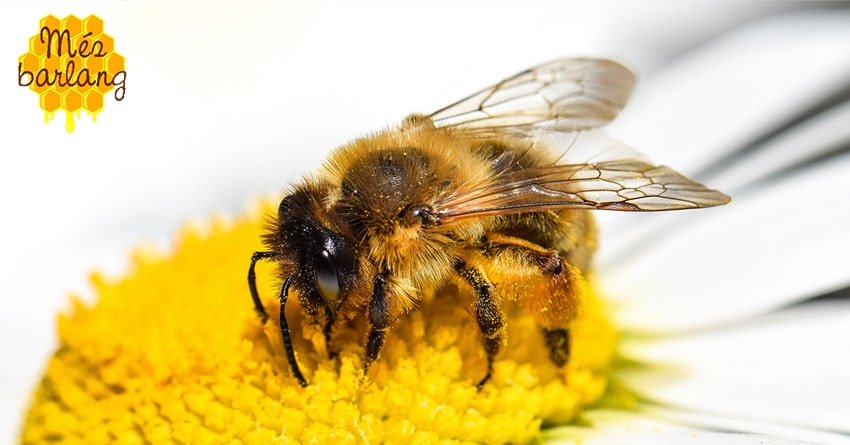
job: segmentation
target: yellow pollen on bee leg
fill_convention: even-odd
[[[48,363],[27,413],[21,443],[107,443],[119,440],[128,443],[403,443],[524,443],[534,440],[542,425],[576,422],[582,411],[607,396],[616,338],[601,301],[589,289],[579,316],[571,325],[572,352],[568,365],[561,370],[550,362],[544,340],[532,318],[517,305],[504,305],[507,322],[507,347],[494,364],[493,378],[479,392],[475,385],[486,373],[486,359],[476,324],[470,315],[471,299],[452,284],[402,318],[389,331],[383,352],[363,379],[364,319],[341,324],[333,335],[337,358],[328,360],[320,331],[307,326],[294,289],[286,309],[296,357],[310,385],[303,389],[291,376],[277,327],[278,287],[275,264],[257,263],[258,288],[271,318],[264,327],[254,312],[244,278],[251,252],[261,250],[262,213],[274,213],[277,204],[268,203],[233,222],[212,221],[208,227],[187,226],[170,254],[141,249],[133,256],[130,272],[113,280],[96,275],[91,280],[98,300],[90,305],[74,300],[69,311],[58,319],[58,348]]]

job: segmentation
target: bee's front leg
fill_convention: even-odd
[[[333,359],[337,356],[337,352],[333,349],[331,338],[332,331],[336,318],[334,311],[329,306],[325,306],[325,318],[324,325],[322,330],[329,359]]]
[[[373,288],[369,306],[368,316],[370,324],[370,330],[366,340],[366,357],[364,367],[364,375],[368,368],[377,358],[384,344],[386,333],[389,328],[390,321],[387,291],[387,285],[388,275],[385,273],[376,275],[373,279]]]
[[[300,370],[295,356],[288,325],[285,315],[285,306],[288,299],[289,289],[293,278],[290,276],[286,278],[280,292],[280,309],[279,324],[283,343],[288,362],[293,375],[302,387],[307,387],[307,382]]]
[[[288,299],[288,291],[292,281],[292,276],[288,276],[285,280],[280,292],[280,312],[279,323],[285,352],[293,375],[302,387],[306,387],[307,383],[297,364],[292,344],[288,325],[285,316],[285,306]],[[256,283],[255,265],[258,261],[272,258],[277,254],[274,252],[255,252],[252,257],[248,273],[248,284],[255,310],[263,323],[267,321],[269,317],[264,307],[260,298]]]
[[[505,345],[505,318],[500,307],[494,297],[495,290],[493,285],[482,272],[462,262],[456,266],[457,273],[468,283],[472,286],[476,296],[474,307],[474,313],[481,333],[485,351],[487,355],[487,373],[477,386],[480,391],[492,376],[493,362],[495,358]]]
[[[258,261],[272,258],[277,254],[274,252],[265,252],[261,251],[259,252],[255,252],[252,256],[248,272],[248,278],[249,289],[254,306],[255,311],[258,315],[263,323],[265,323],[269,317],[263,305],[258,292],[256,284],[256,279],[255,266]]]

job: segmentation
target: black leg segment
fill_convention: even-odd
[[[506,323],[505,318],[498,304],[494,299],[494,287],[480,271],[461,262],[456,268],[459,275],[473,287],[476,297],[474,308],[476,318],[483,340],[483,344],[487,357],[487,372],[485,376],[477,385],[480,391],[491,377],[495,357],[501,350],[505,342],[504,329]]]
[[[275,252],[255,252],[252,256],[248,274],[248,280],[249,288],[254,305],[254,308],[264,324],[268,320],[268,315],[263,306],[259,296],[256,284],[255,265],[258,261],[270,258],[274,256]]]
[[[388,303],[386,290],[387,274],[377,274],[373,280],[373,290],[369,305],[369,311],[370,331],[367,337],[366,350],[366,357],[364,369],[368,369],[371,363],[376,360],[384,344],[386,333],[389,327]]]
[[[325,308],[325,323],[323,327],[323,333],[328,354],[328,358],[332,359],[336,357],[336,351],[332,350],[331,340],[331,336],[333,325],[335,321],[335,315],[328,305]]]
[[[569,331],[563,327],[558,329],[543,329],[546,344],[550,351],[550,360],[559,367],[563,367],[569,360],[570,348]]]
[[[303,387],[307,386],[306,380],[303,376],[299,368],[296,360],[288,326],[285,315],[285,306],[288,296],[288,292],[291,282],[292,276],[286,278],[281,290],[280,297],[280,328],[284,347],[288,362],[294,377],[298,380],[299,384]]]

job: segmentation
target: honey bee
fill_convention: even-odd
[[[303,387],[308,385],[295,357],[284,309],[293,288],[308,319],[322,330],[329,345],[334,324],[364,314],[369,326],[365,338],[364,373],[379,356],[389,331],[400,316],[416,308],[421,299],[452,282],[472,294],[471,314],[479,330],[487,360],[487,372],[478,383],[479,390],[492,376],[494,359],[506,345],[506,320],[501,307],[503,300],[517,300],[531,313],[542,332],[552,362],[562,368],[570,354],[569,326],[582,300],[580,281],[590,265],[597,238],[591,210],[652,211],[709,207],[729,203],[730,197],[691,180],[665,166],[657,166],[595,129],[610,122],[625,105],[635,80],[633,71],[614,61],[590,58],[567,58],[533,67],[431,114],[408,116],[400,125],[341,146],[328,159],[318,174],[304,179],[285,196],[262,238],[267,250],[253,253],[247,279],[255,308],[264,323],[268,318],[256,287],[255,264],[262,259],[276,262],[283,282],[280,292],[280,330],[291,373]]]

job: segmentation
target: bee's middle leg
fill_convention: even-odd
[[[481,333],[485,351],[487,356],[487,373],[477,386],[480,391],[492,376],[494,358],[502,349],[505,343],[505,318],[500,307],[494,299],[494,286],[484,275],[481,271],[464,263],[459,263],[456,267],[458,274],[468,283],[472,286],[476,295],[476,300],[474,306],[474,313]]]

